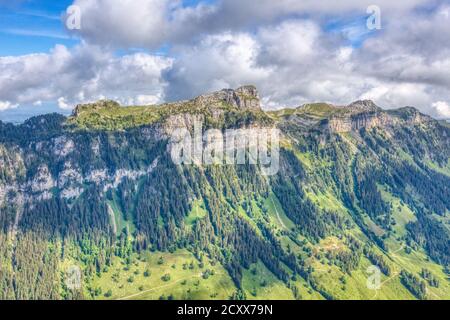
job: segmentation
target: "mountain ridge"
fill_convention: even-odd
[[[258,95],[251,86],[238,92],[225,90],[188,101],[154,107],[121,107],[112,101],[81,107],[69,118],[56,114],[32,118],[21,126],[0,123],[0,298],[107,299],[141,295],[153,299],[163,297],[198,299],[230,298],[345,299],[450,299],[450,129],[410,107],[385,112],[366,100],[341,107],[324,104],[311,104],[287,111],[263,112],[254,101]],[[170,134],[177,128],[191,129],[197,120],[206,129],[278,128],[281,132],[279,173],[266,177],[257,165],[246,164],[238,165],[174,164],[169,153]],[[81,267],[83,280],[80,288],[70,289],[62,279],[72,264]],[[379,268],[384,285],[377,292],[367,287],[367,269],[372,266]],[[160,288],[153,294],[146,293],[151,287]],[[39,282],[29,281],[40,273]],[[200,275],[199,281],[185,280]]]
[[[69,123],[76,124],[78,118],[86,114],[93,117],[98,116],[98,112],[105,111],[115,111],[123,113],[120,117],[130,117],[135,116],[132,112],[138,108],[143,113],[154,113],[156,114],[135,126],[151,124],[159,119],[164,111],[176,113],[194,113],[208,109],[236,109],[240,111],[259,112],[266,114],[271,114],[277,117],[290,116],[303,113],[309,116],[322,116],[320,120],[329,119],[347,118],[359,114],[367,113],[368,114],[377,113],[406,118],[415,118],[415,121],[426,121],[433,118],[423,114],[417,109],[413,107],[401,107],[397,109],[383,109],[375,104],[372,100],[357,100],[345,106],[322,103],[305,104],[298,107],[275,110],[262,110],[258,91],[256,87],[252,85],[248,85],[233,89],[226,89],[198,96],[190,100],[185,100],[181,101],[148,106],[121,106],[118,102],[111,100],[101,100],[91,103],[77,105],[74,109],[71,116],[66,117]],[[56,117],[56,114],[35,116],[27,120],[22,124],[33,122],[37,119],[41,119],[47,117]],[[0,121],[4,126],[7,124]],[[66,116],[61,115],[60,119]],[[15,126],[20,126],[20,124],[15,124]],[[143,115],[138,113],[139,116]]]
[[[114,100],[102,100],[92,103],[76,105],[71,115],[64,120],[73,128],[120,130],[153,124],[166,121],[171,115],[184,114],[196,114],[208,112],[211,118],[216,119],[222,117],[225,112],[233,111],[237,114],[245,112],[247,116],[254,114],[271,116],[276,119],[293,120],[295,116],[300,117],[297,122],[313,124],[337,132],[346,132],[379,125],[393,124],[399,119],[406,121],[410,124],[437,121],[423,114],[414,107],[406,107],[385,110],[379,107],[371,100],[360,100],[353,102],[346,106],[342,106],[323,103],[305,104],[296,108],[289,108],[273,111],[269,110],[265,111],[261,108],[258,90],[252,84],[235,89],[225,89],[212,93],[201,95],[191,100],[182,101],[149,106],[122,106]],[[33,122],[37,119],[42,119],[44,115],[28,119],[24,124]],[[54,114],[48,117],[56,117]],[[60,117],[61,122],[64,117]]]

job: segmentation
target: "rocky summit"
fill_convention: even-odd
[[[224,89],[220,91],[213,93],[205,95],[200,96],[193,101],[199,105],[211,107],[223,103],[237,108],[241,110],[260,110],[260,100],[258,92],[255,86],[249,86],[241,87],[235,90],[229,89]]]
[[[374,112],[381,111],[381,108],[376,105],[373,101],[369,100],[361,100],[352,103],[346,107],[349,109],[353,112]]]

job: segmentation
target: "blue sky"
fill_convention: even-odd
[[[48,0],[41,0],[39,1],[28,1],[22,4],[11,7],[1,7],[0,12],[0,50],[0,55],[4,56],[11,55],[20,55],[37,52],[46,52],[57,44],[63,44],[67,46],[74,46],[79,40],[72,39],[64,31],[62,26],[61,15],[72,2],[69,0],[60,0],[56,1]]]
[[[114,99],[125,105],[136,104],[151,104],[193,97],[204,92],[251,83],[258,86],[266,108],[294,107],[306,102],[317,101],[345,104],[358,99],[372,99],[382,107],[391,108],[412,105],[435,117],[450,118],[450,78],[444,67],[450,64],[450,43],[442,30],[449,27],[449,4],[440,0],[378,1],[381,12],[382,30],[369,30],[366,25],[368,16],[366,9],[373,2],[368,0],[322,1],[261,0],[256,6],[253,0],[185,0],[181,2],[168,0],[138,0],[132,1],[110,0],[0,0],[0,120],[17,122],[38,114],[53,112],[69,114],[75,105],[105,98]],[[68,33],[63,26],[63,15],[70,4],[81,8],[83,28],[75,33]]]
[[[18,56],[37,53],[47,53],[57,45],[63,45],[68,48],[72,48],[80,43],[79,37],[67,33],[64,27],[62,18],[67,9],[73,2],[72,0],[29,0],[16,5],[0,5],[0,56]],[[58,107],[56,102],[45,102],[38,108],[30,104],[21,105],[17,108],[0,111],[0,120],[16,122],[21,122],[30,117],[41,114],[55,112],[62,113],[66,115],[70,115],[70,110],[64,110]],[[146,51],[146,48],[122,48],[116,50],[114,54],[119,56],[124,55],[128,52]],[[153,51],[157,54],[166,55],[169,45],[167,44],[158,49]],[[184,7],[194,6],[198,4],[200,0],[183,0]],[[203,3],[213,3],[215,0],[208,0]]]
[[[68,47],[73,47],[81,41],[75,36],[71,36],[64,30],[62,18],[67,9],[73,2],[72,0],[28,0],[16,5],[0,6],[0,56],[16,55],[20,55],[38,52],[47,52],[57,44],[62,44]],[[204,1],[196,0],[183,0],[183,5],[186,7],[196,6],[200,2],[208,4],[212,4],[216,0],[208,0]],[[118,54],[123,54],[124,50],[117,50]],[[164,47],[158,52],[164,52]]]

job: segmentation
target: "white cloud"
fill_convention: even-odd
[[[341,36],[339,32],[326,32],[313,20],[292,19],[258,28],[255,32],[226,33],[206,36],[198,45],[178,47],[177,60],[167,75],[169,97],[175,99],[186,98],[221,87],[233,87],[250,82],[256,84],[260,89],[265,107],[274,108],[299,105],[306,102],[323,101],[339,104],[347,104],[354,100],[362,98],[372,99],[381,106],[387,108],[396,108],[406,106],[415,106],[423,112],[436,116],[440,116],[432,105],[436,101],[450,101],[450,68],[448,36],[437,28],[444,30],[442,9],[438,8],[428,13],[410,13],[398,22],[389,22],[383,30],[373,35],[361,48],[351,47]],[[238,55],[229,54],[232,52],[243,52]]]
[[[169,0],[99,0],[95,1],[87,0],[76,0],[73,4],[81,8],[81,33],[86,40],[98,44],[117,44],[125,47],[134,46],[149,46],[156,45],[164,39],[167,20],[165,15],[169,9]]]
[[[71,105],[68,105],[64,97],[61,97],[57,99],[58,107],[62,109],[71,109],[70,106]]]
[[[320,1],[314,0],[260,0],[256,2],[252,0],[221,0],[213,2],[204,1],[194,6],[185,6],[184,1],[178,0],[75,0],[73,4],[79,6],[81,10],[81,29],[76,32],[91,43],[109,45],[117,47],[140,47],[157,48],[166,43],[189,43],[201,36],[220,33],[227,31],[241,31],[247,28],[259,27],[265,24],[281,21],[293,16],[302,16],[313,15],[320,19],[324,17],[353,14],[364,16],[369,5],[373,5],[373,0],[324,0]],[[421,5],[428,4],[430,0],[378,0],[376,4],[386,13],[400,14],[411,11]]]
[[[450,39],[447,32],[449,7],[443,1],[407,0],[378,0],[376,4],[382,9],[382,30],[366,34],[364,16],[372,0],[323,0],[259,0],[225,0],[212,2],[206,1],[196,6],[186,7],[181,0],[75,0],[74,4],[81,7],[81,30],[82,44],[70,50],[63,46],[56,46],[49,54],[34,54],[16,57],[0,57],[0,106],[11,108],[19,104],[38,104],[56,103],[62,108],[71,108],[77,103],[95,100],[105,97],[115,99],[124,104],[153,104],[168,100],[185,99],[210,91],[247,84],[256,84],[260,90],[264,105],[269,108],[299,105],[306,102],[324,101],[343,105],[360,98],[370,98],[383,107],[392,108],[410,105],[437,117],[443,117],[448,110],[446,102],[450,101]],[[167,44],[170,49],[165,57],[142,53],[117,56],[113,54],[117,48],[143,47],[149,49],[158,49]],[[331,31],[327,29],[328,23],[336,18],[350,22]],[[359,48],[351,45],[367,36]],[[427,10],[416,10],[421,5],[427,5]]]
[[[16,104],[12,104],[11,102],[7,101],[0,101],[0,111],[4,111],[4,110],[17,108],[19,106]]]
[[[450,106],[447,102],[441,101],[439,101],[432,104],[432,107],[435,113],[435,116],[438,118],[446,119],[450,119]]]
[[[269,71],[265,68],[257,65],[257,58],[260,51],[259,45],[256,40],[247,34],[239,34],[226,33],[218,35],[208,36],[195,46],[182,46],[175,49],[178,57],[172,69],[168,70],[165,77],[169,85],[167,89],[168,98],[172,100],[176,100],[188,98],[207,92],[227,88],[233,88],[248,83],[258,83],[269,76]]]
[[[283,23],[273,28],[271,27],[261,29],[258,36],[261,46],[261,54],[262,58],[271,64],[275,63],[292,65],[305,63],[305,60],[309,61],[316,56],[319,45],[318,42],[320,34],[319,26],[312,22],[303,20],[297,21],[291,20]]]
[[[172,59],[140,53],[117,57],[98,47],[83,44],[69,51],[65,46],[58,45],[48,54],[36,54],[14,57],[0,57],[0,99],[9,102],[1,104],[5,108],[20,104],[33,104],[37,106],[46,102],[56,102],[61,109],[71,109],[76,104],[99,99],[105,97],[118,100],[123,103],[136,103],[145,95],[157,97],[160,102],[163,97],[164,83],[162,79],[162,71],[172,65]]]
[[[134,101],[135,104],[142,105],[154,105],[162,101],[161,95],[138,95]]]
[[[428,104],[431,98],[427,91],[426,85],[414,83],[393,83],[379,82],[377,81],[372,85],[370,90],[361,95],[358,99],[369,99],[373,100],[385,108],[396,108],[406,106],[424,106]]]
[[[301,103],[320,100],[348,103],[361,93],[362,81],[352,73],[350,61],[352,49],[345,46],[333,48],[327,44],[328,40],[317,24],[306,20],[289,20],[277,25],[260,28],[256,33],[226,33],[207,37],[198,45],[193,47],[183,46],[177,49],[178,59],[166,75],[168,85],[168,96],[172,99],[182,99],[194,96],[203,92],[250,83],[257,85],[263,96],[263,102],[266,107],[297,106]]]

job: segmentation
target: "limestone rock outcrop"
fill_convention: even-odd
[[[200,96],[195,99],[194,102],[199,105],[207,107],[213,107],[223,103],[227,104],[242,110],[257,110],[261,109],[259,95],[257,90],[255,86],[250,85],[241,87],[235,90],[231,89],[224,89],[220,91]]]

